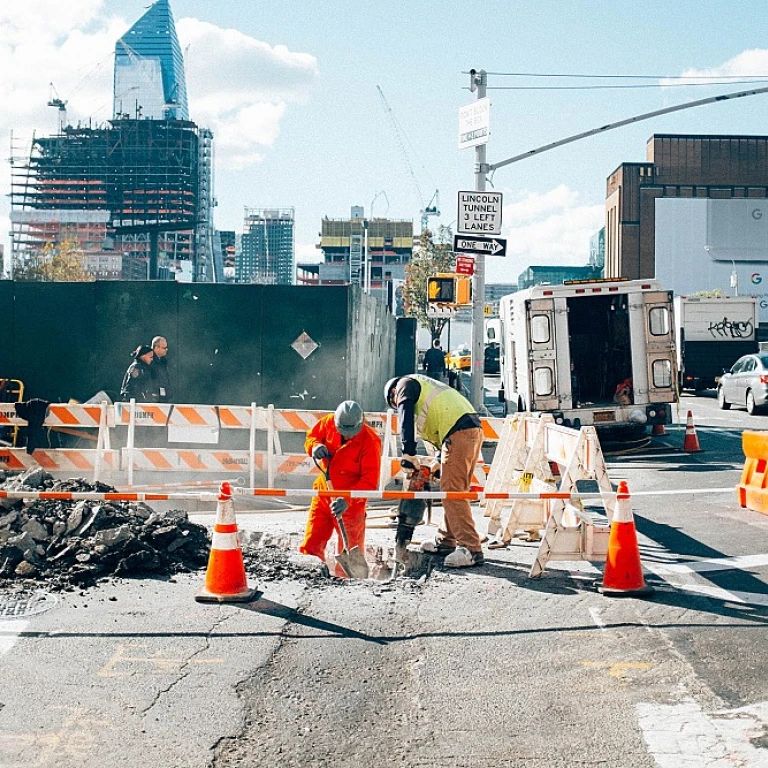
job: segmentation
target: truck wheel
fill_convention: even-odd
[[[756,406],[753,392],[751,390],[747,392],[746,399],[746,405],[747,411],[749,415],[754,415],[758,413],[760,409]]]
[[[718,388],[717,396],[719,408],[723,410],[727,410],[730,409],[731,405],[726,399],[724,394],[723,387]]]

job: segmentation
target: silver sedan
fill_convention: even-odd
[[[732,405],[745,406],[750,415],[760,412],[768,403],[768,354],[750,354],[739,358],[729,371],[722,376],[718,384],[717,392],[720,409],[729,409]]]

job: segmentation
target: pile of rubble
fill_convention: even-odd
[[[90,586],[103,577],[148,574],[160,577],[204,568],[209,554],[210,539],[206,528],[190,522],[185,511],[156,512],[142,502],[124,502],[0,499],[0,581],[23,579],[42,581],[51,589]],[[99,482],[90,483],[82,479],[58,481],[42,469],[36,469],[6,479],[0,486],[4,490],[114,493],[115,489]]]

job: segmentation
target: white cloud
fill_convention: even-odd
[[[506,192],[504,197],[516,197],[515,201],[504,206],[502,216],[503,226],[501,235],[507,239],[507,259],[487,259],[491,280],[514,280],[527,266],[550,265],[584,266],[589,260],[589,239],[604,225],[605,213],[604,204],[590,205],[581,203],[579,193],[562,184],[543,194],[530,192],[514,193]]]
[[[271,46],[233,29],[223,29],[204,21],[188,18],[177,22],[177,30],[185,56],[190,112],[195,121],[212,129],[214,133],[217,165],[223,168],[240,168],[261,161],[265,148],[273,145],[279,136],[281,123],[290,103],[301,103],[306,101],[318,76],[317,60],[310,54],[291,52],[284,46]]]
[[[717,66],[703,69],[690,68],[683,71],[679,77],[684,78],[691,78],[687,83],[706,83],[708,79],[714,82],[723,82],[722,78],[752,77],[764,75],[768,68],[768,49],[752,49],[739,53],[734,57]],[[674,80],[663,79],[660,84],[668,85],[685,83],[687,81],[678,79]]]

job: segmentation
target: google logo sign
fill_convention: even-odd
[[[753,273],[750,278],[752,283],[755,284],[760,284],[762,281],[762,276],[758,273]]]

